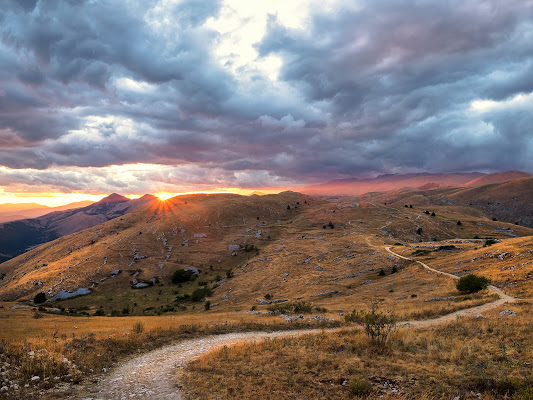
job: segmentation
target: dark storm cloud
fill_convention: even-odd
[[[179,166],[170,175],[155,177],[163,182],[180,179],[192,184],[249,186],[279,182],[334,179],[353,175],[395,172],[523,169],[533,171],[531,132],[533,100],[518,110],[510,98],[533,92],[533,1],[489,1],[370,1],[346,2],[329,12],[311,13],[306,29],[290,29],[270,15],[266,34],[256,46],[259,61],[274,54],[283,60],[278,83],[258,73],[245,81],[223,66],[215,51],[223,37],[204,22],[219,15],[220,1],[137,2],[133,1],[102,1],[88,2],[49,0],[45,1],[5,1],[0,11],[0,167],[42,169],[89,167],[142,163]],[[66,174],[40,171],[34,184],[60,185]],[[484,110],[472,109],[472,101],[489,99],[509,106]],[[71,176],[70,190],[88,189],[90,178]],[[126,182],[111,177],[99,181],[102,188]],[[136,175],[136,179],[153,179],[149,176]]]

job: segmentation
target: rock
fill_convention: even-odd
[[[155,285],[157,280],[154,276],[153,278],[151,278],[150,277],[149,282],[153,284],[151,285]]]
[[[205,238],[208,236],[204,233],[196,233],[195,235],[194,233],[194,238]]]
[[[287,273],[285,273],[281,276],[283,277],[287,277],[289,275],[288,271]]]
[[[240,250],[240,245],[229,245],[228,244],[227,249],[231,251],[235,251]]]
[[[323,271],[324,269],[319,265],[318,265],[314,267],[314,270],[317,271]]]
[[[277,303],[286,302],[290,300],[288,299],[274,299],[276,300],[272,300],[271,303]]]
[[[194,275],[198,275],[200,272],[199,270],[191,267],[188,267],[184,268],[185,271],[189,271],[193,273]]]
[[[147,283],[141,282],[142,283],[138,283],[134,285],[133,284],[133,288],[138,289],[147,288],[145,287],[151,286]]]
[[[6,393],[8,391],[8,387],[6,386],[2,386],[0,389],[0,393]]]
[[[500,315],[512,316],[516,316],[517,315],[515,311],[509,310],[507,309],[502,311],[501,310]]]
[[[368,280],[364,282],[360,285],[364,285],[367,284],[372,283],[372,280]]]
[[[333,291],[325,292],[317,294],[312,295],[309,297],[320,297],[327,296],[335,294],[336,294],[339,292],[336,290]]]
[[[87,295],[91,293],[91,290],[87,288],[80,288],[73,292],[65,291],[64,290],[57,293],[56,295],[46,301],[49,302],[67,299],[83,295]]]
[[[38,376],[32,376],[31,380],[32,382],[36,382],[40,380],[40,377]]]
[[[271,304],[271,302],[266,300],[260,299],[256,299],[256,301],[257,301],[259,305],[264,305]]]
[[[119,275],[121,271],[119,270],[114,270],[112,271],[111,272],[111,276],[115,276]]]
[[[480,319],[487,318],[481,314],[475,314],[474,316],[473,314],[471,318],[476,319]]]

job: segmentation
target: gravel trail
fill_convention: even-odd
[[[179,369],[193,359],[208,351],[221,346],[270,338],[296,336],[311,333],[317,333],[323,330],[299,330],[287,331],[234,333],[210,336],[187,340],[160,348],[125,362],[114,370],[97,384],[86,388],[79,399],[124,399],[144,399],[149,398],[165,400],[169,399],[178,400],[183,399],[180,393],[179,384],[176,380],[176,374]],[[477,314],[516,300],[499,289],[491,285],[487,288],[501,297],[495,301],[467,309],[457,311],[440,317],[428,320],[403,322],[399,326],[415,328],[425,327],[456,320],[458,317]],[[457,276],[436,270],[421,261],[414,260],[425,268],[435,273],[445,275],[454,279],[460,279]],[[410,259],[392,251],[389,246],[384,249],[393,256],[408,260]],[[328,331],[338,330],[337,328]]]

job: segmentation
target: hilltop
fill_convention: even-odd
[[[65,206],[59,207],[59,209],[36,218],[25,219],[8,222],[0,223],[0,263],[25,252],[34,247],[69,234],[100,224],[141,207],[155,200],[154,196],[150,196],[135,200],[131,200],[117,194],[113,194],[97,202],[84,207],[65,210]]]
[[[311,186],[301,189],[302,193],[318,196],[360,196],[367,193],[376,192],[386,192],[400,190],[418,190],[423,191],[437,189],[468,187],[474,187],[497,183],[501,183],[521,178],[531,177],[531,174],[519,171],[507,171],[505,172],[486,174],[477,172],[465,173],[434,174],[428,173],[394,174],[389,174],[367,179],[361,179],[357,178],[340,180],[328,182]]]

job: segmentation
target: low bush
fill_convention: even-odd
[[[210,296],[212,295],[212,291],[209,287],[205,287],[203,288],[199,288],[193,291],[193,292],[190,297],[192,301],[198,302],[205,298],[205,297]]]
[[[192,281],[196,278],[196,275],[191,271],[187,271],[183,269],[177,269],[172,275],[171,279],[172,283],[176,284],[185,282]]]
[[[41,304],[45,302],[46,302],[47,298],[46,299],[46,294],[43,292],[39,292],[34,298],[34,303],[37,304]]]
[[[299,302],[295,302],[281,303],[271,304],[267,309],[272,312],[276,313],[289,314],[300,314],[311,313],[313,309],[312,303],[303,301]]]
[[[357,396],[357,397],[361,396],[365,396],[368,395],[371,389],[371,383],[365,378],[357,378],[349,382],[348,387],[351,394]]]
[[[490,283],[490,279],[481,276],[477,276],[473,274],[470,274],[460,278],[456,286],[457,290],[461,292],[473,293],[481,290],[486,288]]]

